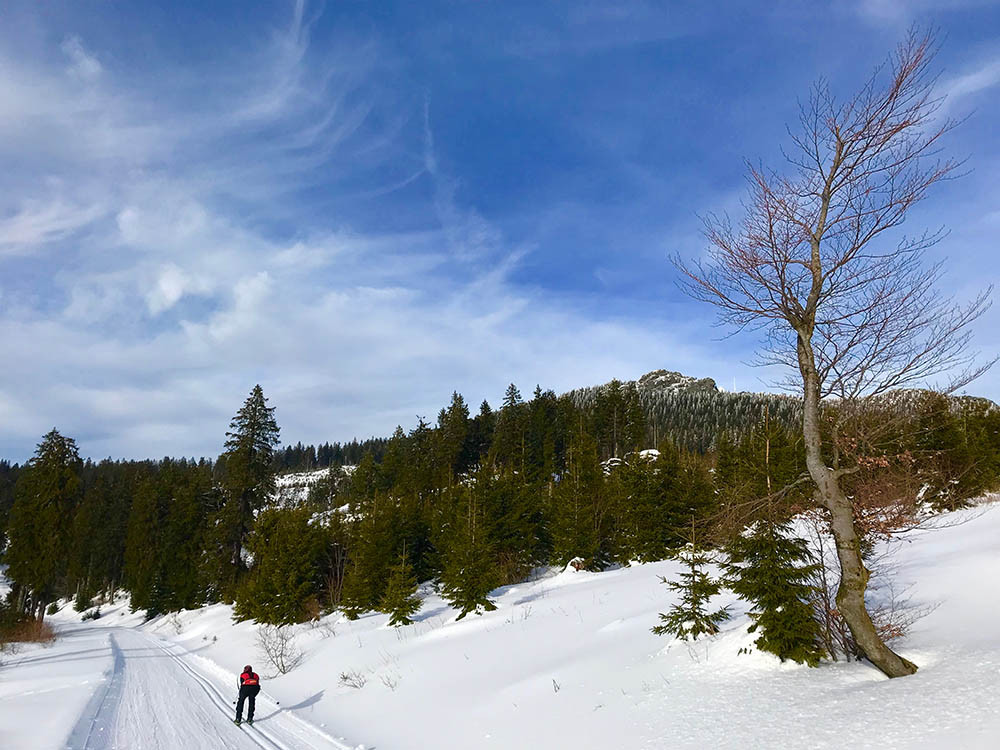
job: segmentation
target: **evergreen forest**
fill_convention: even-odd
[[[0,460],[0,537],[11,590],[2,612],[6,621],[42,617],[53,602],[70,597],[79,611],[126,591],[133,607],[151,616],[221,601],[234,604],[234,617],[277,625],[306,621],[337,608],[351,619],[373,610],[390,613],[393,625],[406,625],[419,605],[418,586],[435,584],[463,616],[492,609],[491,591],[530,578],[540,567],[573,564],[595,570],[678,555],[689,567],[685,582],[672,583],[697,610],[694,621],[681,611],[664,616],[682,629],[701,621],[700,632],[712,632],[724,614],[701,611],[722,582],[762,604],[754,616],[761,629],[761,648],[815,664],[823,641],[802,602],[809,599],[810,556],[787,523],[794,515],[815,506],[806,481],[796,400],[782,396],[720,393],[709,380],[658,390],[640,382],[613,383],[560,396],[537,387],[527,400],[510,384],[497,409],[485,401],[473,411],[457,391],[432,424],[422,418],[408,431],[399,426],[390,438],[282,448],[277,410],[256,385],[233,418],[217,459],[84,460],[72,438],[52,429],[23,466]],[[881,425],[877,439],[850,442],[863,469],[851,478],[853,491],[876,505],[881,494],[909,494],[915,501],[941,509],[958,507],[1000,481],[1000,411],[988,400],[908,392],[883,401],[875,412],[850,419]],[[289,502],[280,489],[280,476],[291,471],[317,471],[302,502]],[[709,581],[702,569],[712,550],[727,550],[726,582]],[[770,622],[774,610],[799,617],[789,637],[789,621]]]

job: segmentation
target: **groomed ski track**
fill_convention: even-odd
[[[105,628],[113,664],[104,684],[94,695],[73,729],[65,746],[66,750],[259,750],[351,750],[351,746],[341,743],[313,725],[291,714],[295,707],[280,707],[263,692],[257,698],[254,726],[235,726],[235,686],[222,686],[216,677],[204,673],[193,664],[194,656],[177,645],[166,643],[152,635],[125,628]]]

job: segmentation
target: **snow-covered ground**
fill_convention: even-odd
[[[674,574],[676,563],[655,563],[601,573],[563,572],[498,591],[496,612],[455,622],[455,612],[430,592],[414,626],[390,630],[381,614],[346,623],[335,616],[296,629],[305,661],[289,674],[265,680],[254,731],[229,724],[236,673],[249,661],[265,676],[273,672],[258,656],[252,623],[232,624],[230,608],[218,605],[145,623],[121,605],[86,625],[68,608],[54,618],[65,630],[56,646],[25,649],[0,669],[0,747],[37,750],[67,747],[109,748],[376,747],[383,750],[541,747],[582,749],[725,748],[1000,748],[1000,608],[996,581],[1000,580],[1000,506],[943,516],[949,526],[908,536],[896,552],[900,583],[913,582],[913,604],[938,605],[895,647],[921,667],[915,676],[889,681],[865,663],[828,663],[816,669],[781,662],[763,653],[738,654],[753,642],[740,604],[720,637],[691,646],[656,636],[648,631],[671,600],[657,576]],[[67,746],[66,736],[78,737],[89,720],[90,743]],[[95,713],[95,700],[117,707]],[[268,732],[266,741],[247,733]]]

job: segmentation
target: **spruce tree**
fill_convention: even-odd
[[[723,496],[723,500],[728,500],[735,488],[739,469],[737,455],[737,449],[728,431],[721,431],[716,438],[715,451],[714,484],[717,490]]]
[[[233,583],[245,567],[242,555],[243,546],[252,524],[254,514],[275,491],[275,468],[274,451],[279,442],[279,429],[274,416],[275,407],[269,407],[260,385],[255,385],[250,394],[231,422],[223,455],[225,466],[225,486],[229,508],[220,518],[227,526],[228,541],[231,546],[231,560]]]
[[[76,509],[81,498],[81,478],[82,463],[74,440],[63,436],[55,428],[44,437],[18,479],[8,527],[8,544],[3,558],[8,566],[7,576],[18,585],[21,593],[20,609],[26,614],[42,619],[47,605],[58,596],[57,588],[66,571],[68,559],[67,550],[72,546],[71,532]],[[88,544],[90,540],[82,539],[77,544]]]
[[[170,473],[160,480],[166,484],[165,490],[169,498],[160,531],[161,545],[161,559],[160,574],[164,591],[160,604],[166,612],[197,608],[204,600],[206,576],[202,563],[202,551],[204,547],[208,506],[214,493],[209,472],[204,468],[175,465]]]
[[[501,410],[497,416],[492,449],[493,463],[523,473],[526,447],[526,415],[525,405],[516,386],[512,382],[506,390]]]
[[[161,510],[156,486],[153,479],[148,477],[141,480],[135,490],[125,538],[124,563],[125,586],[131,594],[130,604],[132,611],[149,608],[153,598],[153,591],[159,569],[159,533],[161,526]]]
[[[466,471],[471,464],[472,460],[467,442],[469,426],[469,410],[462,396],[454,391],[449,408],[441,410],[438,423],[435,458],[441,470],[441,476],[445,483],[452,481],[454,477]]]
[[[624,423],[622,431],[625,453],[641,451],[647,446],[647,419],[641,405],[638,391],[635,382],[630,382],[623,390],[623,415]]]
[[[339,606],[341,611],[348,620],[356,620],[363,614],[371,610],[371,594],[372,586],[365,571],[356,560],[352,560],[345,573]]]
[[[567,453],[566,466],[554,488],[552,506],[550,512],[553,562],[563,566],[576,557],[582,557],[592,566],[599,568],[609,562],[605,539],[609,515],[605,500],[605,483],[597,453],[597,442],[583,430],[571,439]]]
[[[493,441],[496,419],[496,415],[491,408],[488,402],[485,400],[481,403],[479,413],[471,422],[468,436],[471,464],[483,461],[488,454]]]
[[[347,494],[351,517],[348,529],[348,544],[350,563],[340,606],[353,619],[360,613],[376,609],[383,595],[389,571],[394,559],[394,551],[401,548],[404,542],[399,533],[399,509],[397,499],[380,487],[385,483],[380,469],[370,452],[365,454],[350,481]]]
[[[814,617],[812,605],[813,586],[809,583],[818,569],[804,539],[792,537],[789,524],[765,519],[755,523],[752,528],[729,543],[725,549],[729,559],[726,565],[728,587],[751,605],[749,616],[753,623],[749,631],[760,633],[754,644],[762,650],[775,654],[782,661],[788,659],[816,667],[825,653],[822,646],[820,625]]]
[[[396,563],[390,569],[387,585],[379,606],[380,611],[390,615],[389,626],[398,627],[412,624],[411,616],[417,612],[421,605],[421,599],[416,595],[418,584],[413,567],[407,558],[404,552]]]
[[[709,612],[708,603],[711,597],[718,595],[722,589],[721,581],[710,576],[706,569],[709,559],[706,551],[694,539],[676,553],[674,557],[687,567],[679,574],[679,581],[671,581],[661,576],[661,582],[680,595],[680,600],[666,612],[659,615],[661,624],[652,628],[652,632],[659,635],[672,635],[682,640],[695,640],[703,635],[713,635],[719,632],[718,625],[728,619],[727,607]]]
[[[6,546],[6,533],[10,511],[14,501],[16,481],[20,467],[16,464],[11,465],[7,460],[0,459],[0,550]]]
[[[462,619],[469,613],[481,614],[482,612],[495,610],[496,606],[489,597],[490,592],[497,586],[497,578],[493,560],[489,558],[487,545],[470,529],[464,529],[453,542],[442,575],[443,593],[446,600],[459,611],[458,620]]]
[[[247,540],[247,548],[253,557],[254,563],[245,581],[238,590],[234,606],[234,616],[239,620],[252,618],[258,622],[274,625],[288,625],[304,621],[318,609],[318,593],[320,585],[321,560],[326,548],[326,536],[322,527],[312,522],[312,511],[308,508],[282,509],[271,508],[261,513],[257,519],[254,530]]]
[[[599,446],[603,458],[622,457],[624,453],[623,449],[625,441],[626,413],[625,395],[622,384],[619,380],[615,379],[599,389],[594,404],[592,412],[595,432]]]
[[[444,548],[444,565],[441,575],[442,590],[445,598],[459,610],[458,620],[469,614],[495,610],[496,606],[489,598],[489,593],[499,584],[492,542],[489,537],[484,506],[492,490],[493,479],[490,468],[480,468],[468,484],[456,487],[451,491],[452,503],[450,519],[447,523],[447,534],[442,541]]]

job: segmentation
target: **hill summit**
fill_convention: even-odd
[[[700,391],[715,392],[719,391],[713,378],[695,378],[678,372],[659,369],[645,374],[635,381],[637,388],[641,391],[673,392],[684,391]]]

